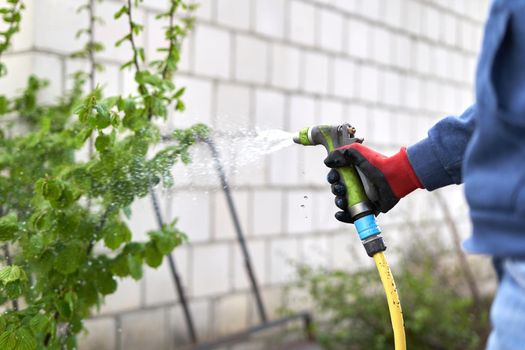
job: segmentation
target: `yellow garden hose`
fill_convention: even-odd
[[[372,187],[366,178],[362,178],[353,166],[337,168],[340,179],[346,187],[346,198],[347,212],[352,216],[352,221],[368,255],[374,259],[386,294],[394,334],[395,350],[406,350],[406,343],[402,310],[394,279],[384,254],[386,247],[381,236],[381,231],[376,222],[375,211],[368,198],[363,181],[367,184],[368,189]],[[349,124],[332,126],[328,125],[322,125],[304,128],[294,137],[294,142],[306,146],[323,145],[329,153],[339,147],[363,141],[355,137],[356,129]]]
[[[406,350],[406,343],[404,325],[402,310],[394,279],[385,256],[383,252],[379,252],[373,255],[385,292],[387,298],[390,315],[394,336],[395,350]]]

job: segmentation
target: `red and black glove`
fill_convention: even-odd
[[[372,203],[375,207],[376,211],[385,213],[395,206],[400,199],[418,188],[424,188],[408,159],[406,147],[401,148],[399,152],[390,157],[385,156],[359,143],[353,143],[353,144],[341,147],[335,150],[325,159],[325,163],[328,167],[335,168],[350,166],[355,166],[365,175],[371,185],[377,193],[377,199]],[[346,191],[346,187],[340,179],[337,171],[333,168],[329,173],[327,178],[328,182],[332,184],[332,193],[336,195],[335,203],[342,210],[335,215],[339,221],[348,222],[352,222],[351,217],[347,210],[347,205],[345,197]]]

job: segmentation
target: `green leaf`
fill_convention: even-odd
[[[151,267],[156,268],[162,264],[163,256],[163,255],[157,248],[154,242],[148,242],[145,247],[145,260],[147,264]]]
[[[114,14],[114,19],[119,19],[122,15],[127,13],[128,11],[128,7],[124,5]]]
[[[49,325],[49,318],[45,315],[41,313],[37,313],[34,317],[31,318],[29,322],[29,326],[34,333],[42,333],[46,330],[48,325]]]
[[[17,346],[13,349],[20,350],[35,350],[37,347],[37,342],[34,336],[27,328],[23,327],[20,327],[16,332],[16,336],[18,339]]]
[[[10,213],[0,218],[0,241],[8,241],[14,239],[15,235],[18,230],[18,221],[16,213]]]
[[[105,105],[101,104],[96,104],[95,107],[96,111],[97,111],[95,123],[96,127],[100,130],[110,126],[111,122],[110,115],[109,111]]]
[[[142,276],[143,271],[142,270],[142,261],[141,257],[136,254],[129,254],[127,259],[128,263],[129,271],[130,276],[136,280],[139,280]]]
[[[11,330],[12,331],[7,331],[0,334],[0,349],[2,349],[9,350],[14,349],[17,344],[17,335],[15,331]]]
[[[62,245],[57,248],[57,256],[54,262],[53,267],[59,272],[67,275],[72,273],[76,271],[85,257],[85,250],[80,242],[74,241],[64,245]]]
[[[20,280],[21,281],[27,281],[27,276],[25,273],[19,266],[15,265],[10,265],[12,266],[7,266],[3,267],[0,271],[0,281],[5,284]]]
[[[98,152],[103,152],[107,150],[111,144],[111,136],[109,135],[101,134],[96,138],[95,143],[95,148],[96,148]]]
[[[108,226],[104,230],[104,242],[107,247],[114,250],[120,247],[120,245],[131,240],[132,236],[131,232],[127,226],[123,222],[118,222]]]
[[[96,284],[98,289],[101,294],[106,295],[111,294],[115,292],[117,288],[117,282],[114,278],[111,273],[101,273],[97,274]]]

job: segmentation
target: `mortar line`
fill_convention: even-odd
[[[287,43],[283,43],[278,41],[273,41],[273,44],[278,44],[288,46],[297,49],[302,53],[308,52],[319,53],[323,55],[346,60],[355,64],[363,64],[377,69],[381,71],[391,71],[400,74],[409,74],[422,80],[432,80],[444,84],[460,88],[471,88],[473,83],[460,79],[454,79],[446,77],[441,77],[433,74],[429,74],[401,67],[394,64],[386,64],[378,62],[374,60],[370,60],[357,57],[345,53],[329,50],[323,50],[302,45],[291,45]],[[66,57],[68,56],[61,52],[55,50],[37,47],[31,49],[19,51],[11,54],[38,53],[56,55]],[[207,78],[214,77],[207,74],[190,72],[188,71],[180,70],[178,74],[192,74],[195,76]],[[99,63],[106,64],[120,65],[122,61],[100,58]],[[473,57],[463,57],[463,61],[467,60]],[[258,86],[265,84],[255,83]],[[460,53],[456,51],[452,50],[453,52]],[[232,79],[226,80],[231,82]],[[414,50],[410,50],[412,54]],[[409,66],[413,66],[410,62]]]

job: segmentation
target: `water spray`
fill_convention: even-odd
[[[356,167],[344,167],[337,170],[347,189],[346,197],[348,206],[347,210],[350,214],[355,227],[368,255],[374,259],[386,294],[394,334],[395,350],[406,350],[406,344],[402,310],[395,283],[384,253],[386,249],[374,212],[371,202],[376,198],[377,194],[364,175]],[[321,125],[302,129],[293,139],[295,143],[307,146],[323,145],[329,153],[339,147],[363,141],[355,137],[356,129],[349,124],[338,125],[338,126]]]

